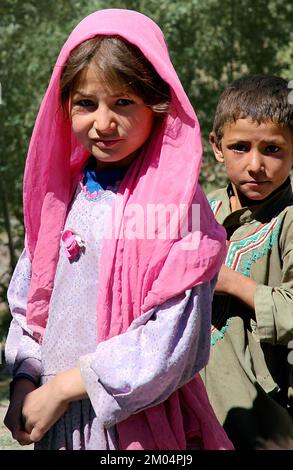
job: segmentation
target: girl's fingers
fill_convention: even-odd
[[[26,445],[32,444],[33,442],[30,437],[30,436],[27,432],[20,430],[19,430],[14,433],[13,434],[13,438],[19,442],[19,444],[23,446]]]
[[[32,442],[37,442],[41,440],[45,433],[43,430],[37,428],[33,428],[33,429],[30,434],[30,438]]]
[[[29,422],[25,416],[25,415],[22,414],[21,420],[22,422],[22,429],[25,430],[26,433],[29,434],[32,432],[34,426]]]

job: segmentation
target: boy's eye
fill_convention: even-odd
[[[134,103],[134,101],[129,99],[123,98],[121,98],[117,100],[116,103],[117,106],[121,106],[123,107],[128,106]]]
[[[237,153],[245,152],[249,151],[249,146],[247,144],[237,143],[238,144],[233,144],[231,147],[232,150]]]
[[[265,152],[268,154],[274,154],[279,152],[280,151],[280,147],[279,147],[275,145],[269,145],[265,148]]]

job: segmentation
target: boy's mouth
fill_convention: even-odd
[[[249,186],[252,187],[257,187],[262,186],[268,183],[268,181],[266,180],[260,181],[254,180],[251,180],[244,182],[244,184]]]
[[[247,180],[243,181],[243,184],[261,184],[266,183],[269,181],[267,180],[256,180],[250,179],[252,180]]]

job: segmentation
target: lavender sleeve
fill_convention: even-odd
[[[38,384],[41,373],[41,347],[33,336],[32,332],[28,327],[26,321],[26,310],[28,291],[30,285],[31,275],[31,263],[24,250],[19,259],[11,280],[8,290],[7,296],[12,318],[5,345],[5,353],[6,363],[13,377],[24,376],[30,378],[33,382]]]
[[[174,391],[192,379],[194,375],[206,365],[209,355],[210,339],[211,304],[215,279],[214,281],[197,286],[155,308],[135,320],[125,333],[100,343],[94,353],[81,357],[79,363],[82,376],[90,399],[97,415],[105,427],[109,427],[125,419],[132,414],[165,401]]]

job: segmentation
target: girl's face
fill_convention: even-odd
[[[88,149],[97,161],[97,169],[111,168],[128,166],[136,157],[139,149],[149,137],[153,125],[154,113],[149,107],[145,105],[142,99],[136,95],[130,94],[125,94],[125,91],[110,91],[101,85],[94,66],[90,65],[82,74],[81,79],[71,95],[70,104],[70,113],[73,132],[82,145]]]

